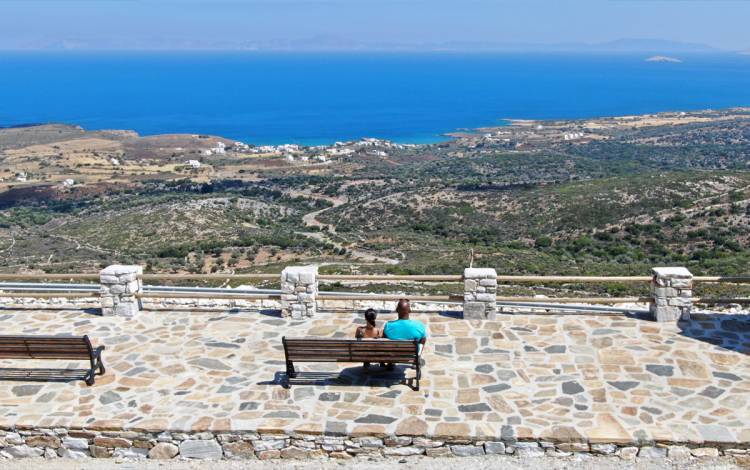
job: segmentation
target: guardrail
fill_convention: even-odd
[[[30,274],[26,273],[12,274],[1,273],[0,276],[0,281],[9,280],[94,280],[98,281],[100,276],[97,274],[79,274],[81,273],[69,274],[54,273],[44,274]]]
[[[66,298],[71,299],[100,297],[98,284],[79,284],[72,281],[99,281],[100,273],[0,273],[0,281],[69,281],[52,283],[36,282],[0,282],[0,297],[31,298]],[[284,292],[273,289],[245,290],[218,288],[185,287],[154,285],[144,285],[142,291],[133,295],[140,299],[160,299],[173,298],[178,299],[267,300],[280,300]],[[652,283],[653,276],[584,276],[498,275],[495,280],[499,283],[569,284],[614,283]],[[496,302],[506,304],[589,304],[594,305],[628,303],[648,303],[653,301],[652,297],[635,296],[629,297],[554,297],[496,296]],[[411,282],[428,283],[457,283],[465,281],[463,275],[343,275],[321,274],[316,276],[318,281],[334,281],[393,283]],[[378,294],[335,292],[318,292],[314,299],[322,301],[337,300],[362,301],[394,301],[407,297],[413,302],[443,302],[454,303],[464,301],[464,295]],[[252,281],[279,280],[280,274],[267,273],[161,274],[149,273],[136,276],[141,281]],[[745,284],[750,283],[750,276],[693,276],[692,283],[712,283]],[[703,304],[750,304],[750,298],[694,298],[691,302]]]
[[[140,279],[145,281],[154,280],[201,280],[205,281],[218,280],[238,280],[242,281],[251,280],[278,280],[280,276],[279,274],[265,274],[260,274],[143,274],[136,276]]]
[[[591,276],[527,275],[499,275],[495,277],[499,282],[566,283],[600,283],[604,282],[623,283],[647,283],[652,281],[653,276]],[[321,281],[378,281],[401,282],[405,281],[420,282],[455,283],[464,281],[461,275],[336,275],[319,274],[317,278]],[[241,274],[231,273],[195,274],[160,273],[138,274],[137,278],[145,281],[156,280],[200,280],[204,281],[219,280],[279,280],[280,273],[245,273]],[[0,281],[27,280],[87,280],[98,281],[101,275],[97,273],[0,273]],[[693,276],[693,283],[750,283],[750,276]]]

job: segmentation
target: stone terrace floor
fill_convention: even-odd
[[[750,317],[739,315],[708,315],[684,325],[661,324],[626,316],[560,315],[500,315],[496,321],[465,321],[446,314],[418,314],[413,317],[426,323],[431,335],[424,353],[426,363],[420,392],[413,391],[402,381],[415,375],[410,368],[389,373],[377,367],[367,375],[359,364],[301,364],[302,376],[289,390],[281,386],[285,378],[281,336],[350,337],[360,316],[320,312],[313,320],[291,322],[259,311],[213,312],[144,312],[135,319],[103,317],[79,310],[55,311],[0,309],[1,334],[89,334],[96,345],[106,345],[103,357],[108,370],[92,388],[80,381],[38,382],[8,380],[15,368],[68,366],[65,362],[0,361],[0,427],[76,428],[193,431],[330,432],[354,435],[407,434],[462,437],[577,438],[582,437],[596,442],[665,441],[703,443],[750,443]],[[380,315],[379,321],[390,319],[393,315]]]

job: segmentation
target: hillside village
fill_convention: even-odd
[[[83,184],[106,181],[105,175],[110,175],[115,179],[125,176],[168,178],[185,174],[209,176],[219,173],[224,166],[236,168],[245,166],[251,171],[259,167],[274,166],[282,168],[289,166],[306,167],[336,163],[344,163],[355,154],[387,159],[390,152],[414,149],[416,145],[398,144],[380,139],[370,138],[321,146],[305,146],[293,144],[255,146],[218,137],[198,135],[173,135],[141,137],[133,133],[115,133],[107,131],[86,131],[79,127],[63,125],[42,125],[31,127],[0,129],[0,176],[0,186],[9,189],[23,182],[28,185],[60,182],[65,187],[71,186],[70,180]],[[45,135],[59,133],[59,142],[44,136],[37,143],[30,134]]]

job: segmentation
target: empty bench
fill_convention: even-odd
[[[27,359],[50,360],[89,360],[90,368],[84,377],[86,384],[90,386],[95,383],[95,374],[98,369],[100,376],[105,373],[101,355],[105,346],[93,347],[88,336],[79,337],[67,336],[0,336],[0,359]]]
[[[421,378],[420,359],[419,355],[420,347],[419,341],[371,340],[312,338],[290,338],[282,337],[286,361],[287,377],[291,379],[298,377],[293,363],[337,362],[352,363],[381,363],[413,365],[416,371],[416,383],[415,390],[419,390],[419,382]]]

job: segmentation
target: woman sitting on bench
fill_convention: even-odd
[[[355,333],[355,337],[359,340],[366,339],[376,339],[383,338],[383,334],[382,329],[378,328],[376,323],[377,315],[374,309],[370,308],[365,313],[366,326],[358,326]],[[370,364],[368,361],[363,364],[365,368],[369,368]],[[383,367],[385,364],[381,364]]]
[[[377,315],[374,309],[370,308],[365,313],[366,325],[357,327],[355,334],[356,339],[378,339],[383,337],[382,329],[378,328],[376,323]]]

